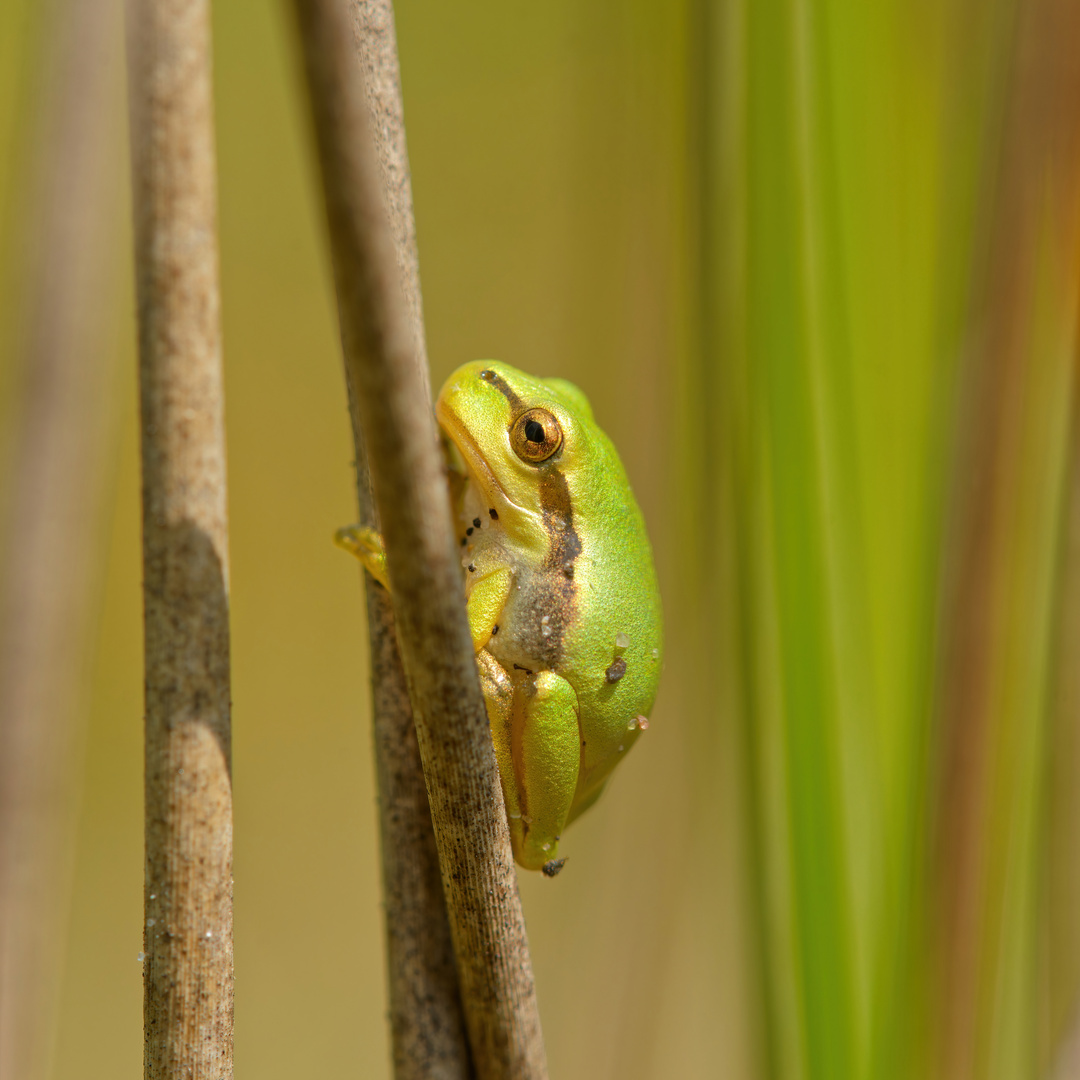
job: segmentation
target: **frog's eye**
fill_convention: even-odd
[[[517,418],[510,430],[511,445],[519,457],[530,463],[537,463],[545,461],[559,449],[562,441],[562,432],[554,416],[545,409],[535,408],[529,410]]]

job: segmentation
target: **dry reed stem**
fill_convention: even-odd
[[[113,134],[108,108],[115,60],[110,43],[117,13],[110,0],[61,0],[49,6],[48,36],[40,69],[47,98],[39,119],[29,197],[32,204],[22,266],[26,326],[17,347],[23,384],[8,465],[0,578],[0,1076],[36,1080],[49,1076],[70,870],[70,851],[77,756],[100,567],[105,461],[113,427],[114,356],[106,346],[103,313],[110,299],[109,231],[115,228]]]
[[[399,640],[414,707],[474,1064],[482,1080],[505,1077],[526,1080],[547,1076],[535,990],[494,754],[475,668],[441,455],[426,389],[415,359],[416,347],[403,302],[393,242],[389,232],[359,71],[350,45],[347,15],[339,0],[294,0],[310,93],[349,374],[357,398],[387,554]]]
[[[216,231],[216,202],[208,0],[131,0],[129,54],[140,373],[146,677],[146,828],[144,1016],[146,1078],[221,1080],[232,1076],[233,980],[229,656],[225,462]]]
[[[348,0],[354,44],[361,65],[372,139],[382,181],[384,198],[399,271],[400,282],[415,340],[417,365],[422,381],[428,386],[428,361],[422,307],[418,256],[400,76],[392,0]]]
[[[392,1055],[396,1080],[465,1080],[473,1075],[433,828],[409,696],[394,629],[393,611],[388,593],[365,572],[372,687],[372,711],[379,807]],[[402,288],[417,349],[416,365],[427,388],[427,364],[415,230],[392,0],[350,0],[354,47],[365,76],[366,98]],[[349,390],[350,412],[357,467],[358,520],[376,527],[356,395]]]

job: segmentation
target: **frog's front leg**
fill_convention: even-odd
[[[512,574],[508,568],[499,567],[473,580],[467,603],[467,614],[475,651],[479,652],[487,643],[495,629],[512,584]],[[389,590],[389,582],[384,545],[381,534],[371,528],[356,525],[339,528],[335,534],[335,544],[356,556],[377,581]]]
[[[387,572],[386,556],[381,534],[375,530],[364,526],[354,525],[340,528],[335,533],[334,541],[336,545],[354,554],[377,581],[389,590],[389,580]]]
[[[485,648],[495,632],[512,585],[512,574],[508,568],[500,567],[472,582],[467,601],[467,613],[474,649],[478,653]]]

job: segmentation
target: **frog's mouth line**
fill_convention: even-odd
[[[467,430],[454,414],[442,408],[441,403],[437,403],[436,416],[439,423],[461,454],[470,475],[474,478],[489,501],[504,509],[511,507],[516,510],[522,510],[509,497],[481,454],[475,442]]]

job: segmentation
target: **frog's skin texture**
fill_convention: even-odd
[[[583,392],[562,379],[537,379],[503,363],[482,360],[460,367],[442,388],[435,408],[446,446],[471,630],[501,778],[515,859],[521,866],[554,875],[562,865],[558,851],[564,827],[597,800],[610,774],[647,726],[661,667],[662,619],[652,556],[641,515],[614,447],[597,425]],[[378,580],[387,585],[381,538],[368,529],[341,529],[337,542],[357,554]]]

